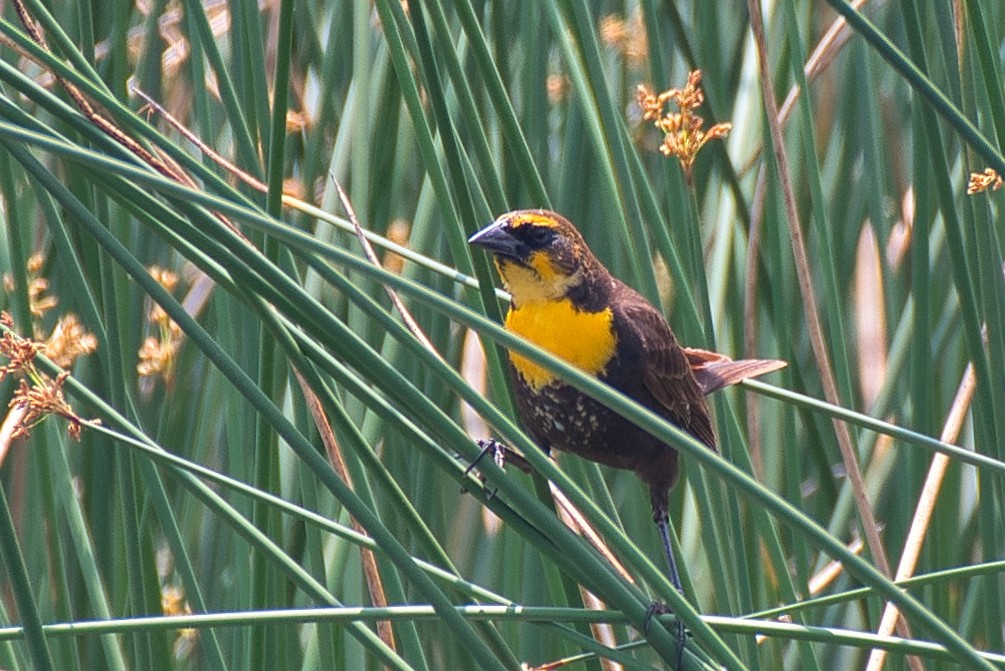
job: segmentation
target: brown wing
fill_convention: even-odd
[[[647,390],[666,411],[672,421],[714,450],[716,439],[701,388],[693,375],[688,359],[662,314],[636,293],[631,299],[618,301],[619,311],[628,323],[628,327],[639,340],[642,353],[642,381]]]
[[[785,367],[787,363],[781,360],[744,359],[734,360],[722,354],[701,349],[683,348],[692,371],[704,395],[707,395],[724,387],[735,384],[745,379],[762,375]]]

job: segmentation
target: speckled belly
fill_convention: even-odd
[[[572,452],[586,458],[612,467],[638,471],[640,464],[667,457],[674,451],[610,409],[567,384],[553,383],[535,391],[525,389],[518,396],[520,414],[535,439],[545,448]]]

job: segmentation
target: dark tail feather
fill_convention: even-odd
[[[684,348],[693,373],[704,395],[709,394],[730,385],[735,384],[745,379],[762,375],[785,367],[787,362],[779,360],[745,359],[735,361],[724,355],[706,350],[690,348]]]

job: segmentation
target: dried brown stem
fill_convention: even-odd
[[[937,498],[950,460],[945,454],[938,453],[934,456],[920,496],[895,577],[895,581],[901,581],[913,576],[931,520]],[[952,406],[940,436],[940,442],[953,443],[957,438],[971,403],[976,386],[976,377],[972,362],[967,367],[961,380]],[[900,618],[900,611],[893,603],[887,603],[877,632],[880,636],[889,635]],[[886,650],[873,649],[866,671],[880,671],[886,659]]]
[[[757,55],[761,86],[776,163],[783,192],[786,215],[799,287],[812,349],[820,375],[825,397],[829,403],[840,406],[841,402],[820,321],[808,256],[797,209],[793,183],[791,177],[777,105],[771,85],[772,72],[769,66],[766,41],[760,0],[747,0],[750,19]],[[847,424],[835,419],[833,423],[839,447],[852,490],[853,497],[863,528],[863,534],[874,562],[881,573],[889,577],[891,573],[886,553],[879,535],[879,529],[866,491],[864,482]],[[902,636],[909,637],[909,632],[905,626],[897,630]]]
[[[621,563],[616,558],[590,523],[554,483],[549,483],[551,493],[555,501],[559,516],[565,525],[588,540],[601,555],[629,582],[634,584],[634,580]],[[612,647],[618,645],[614,629],[609,623],[591,623],[590,627],[595,639],[604,645]],[[581,586],[579,586],[580,595],[586,608],[594,610],[603,610],[607,607],[602,600]],[[623,667],[611,660],[600,659],[604,671],[615,671]],[[554,666],[541,668],[559,668],[561,664]]]
[[[362,247],[367,258],[374,266],[381,267],[380,262],[372,246],[366,238],[350,201],[340,184],[333,175],[332,179],[335,185],[340,200],[355,231],[357,239]],[[391,301],[400,315],[406,327],[425,348],[442,360],[434,346],[421,329],[416,321],[395,291],[391,287],[384,285],[385,290]]]
[[[342,455],[340,446],[319,398],[298,370],[294,368],[294,372],[310,412],[321,437],[331,464],[339,477],[351,488],[353,487],[351,478]],[[362,567],[372,604],[379,608],[386,607],[388,603],[374,554],[369,548],[360,548]],[[381,639],[390,649],[395,650],[393,630],[388,620],[378,620],[376,626]],[[350,519],[352,528],[359,533],[365,535],[365,531],[354,518]]]
[[[184,177],[177,169],[163,161],[156,155],[144,147],[123,131],[105,116],[97,111],[76,85],[54,72],[53,75],[64,89],[84,116],[104,133],[120,144],[158,172],[171,179],[185,183]],[[51,54],[50,50],[43,34],[31,16],[22,0],[13,0],[16,11],[29,36],[43,49]]]
[[[757,349],[757,276],[759,253],[763,228],[763,216],[765,196],[765,190],[759,187],[765,185],[763,166],[756,182],[749,229],[744,284],[744,356],[753,357]],[[748,438],[753,469],[756,477],[761,481],[763,474],[763,453],[761,435],[759,429],[759,401],[753,393],[746,393]]]
[[[163,158],[157,153],[148,149],[118,127],[108,117],[97,111],[78,87],[65,78],[53,72],[52,74],[74,102],[82,114],[100,130],[131,152],[161,175],[186,186],[196,188],[196,182],[170,158]],[[30,37],[44,50],[51,53],[43,34],[31,17],[22,0],[14,0],[15,8],[20,19]],[[251,243],[233,223],[221,214],[216,214],[217,218],[247,243]],[[32,56],[19,49],[25,57],[35,60]],[[159,108],[162,113],[167,114],[165,109]],[[150,98],[143,96],[150,104]],[[176,127],[183,128],[179,122]],[[39,63],[42,68],[46,65]]]
[[[758,171],[751,211],[744,285],[744,355],[750,357],[754,355],[757,339],[756,298],[757,272],[763,223],[766,184],[764,163]],[[813,81],[828,67],[851,35],[844,17],[838,17],[820,40],[805,64],[804,71],[807,82]],[[760,433],[756,429],[758,425],[758,400],[754,394],[747,393],[748,415],[747,423],[751,455],[755,473],[760,476],[763,462]],[[784,126],[802,91],[801,86],[795,85],[790,90],[779,112],[778,122]],[[851,3],[856,9],[864,5],[867,0],[855,0]],[[751,158],[752,163],[760,157],[760,152],[756,152]]]
[[[204,142],[166,109],[137,86],[133,85],[129,89],[144,101],[146,107],[160,115],[168,124],[199,149],[199,151],[208,156],[216,163],[242,181],[258,191],[265,193],[268,189],[267,185],[240,168],[220,154]]]

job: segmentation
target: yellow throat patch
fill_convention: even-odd
[[[580,281],[579,275],[567,275],[557,271],[546,253],[539,251],[532,253],[525,266],[509,261],[496,261],[496,265],[507,289],[513,298],[514,305],[519,306],[526,302],[539,302],[556,300],[565,295],[568,290]]]
[[[610,308],[595,313],[581,311],[567,298],[555,300],[534,301],[510,308],[505,321],[507,329],[533,342],[544,349],[574,365],[590,375],[597,376],[603,373],[615,353],[617,338],[613,328],[613,314]],[[516,353],[510,351],[509,358],[520,377],[536,391],[557,379],[551,372]]]

